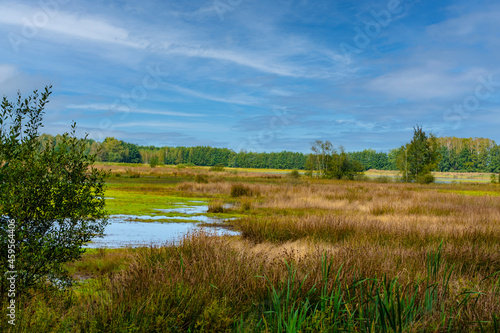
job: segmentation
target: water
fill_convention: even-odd
[[[189,206],[180,204],[178,208],[168,209],[157,209],[162,212],[186,214],[191,216],[146,216],[114,215],[109,218],[109,223],[105,229],[103,238],[96,238],[90,243],[86,244],[86,248],[103,248],[138,247],[155,245],[176,244],[188,233],[203,229],[215,235],[238,235],[238,233],[224,228],[207,226],[207,224],[211,224],[223,222],[223,219],[214,218],[196,214],[206,213],[208,208],[206,205]],[[178,220],[190,220],[194,222],[180,223],[171,222],[165,223],[153,221],[159,219]],[[132,221],[138,219],[147,220],[153,222],[142,222]]]

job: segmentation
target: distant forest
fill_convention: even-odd
[[[207,146],[185,147],[167,147],[141,146],[108,137],[101,143],[90,139],[86,140],[87,152],[97,154],[97,160],[105,162],[147,163],[156,156],[161,164],[181,164],[201,166],[209,166],[222,165],[228,167],[283,169],[295,169],[302,170],[306,169],[308,154],[287,151],[267,153],[259,153],[242,151],[238,152],[225,148],[216,148]],[[500,172],[500,147],[493,140],[480,138],[467,138],[443,137],[438,139],[441,160],[436,171],[449,172]],[[386,153],[368,149],[357,152],[348,152],[349,158],[362,164],[366,170],[372,169],[387,170],[397,170],[396,163],[397,157],[401,152],[401,148],[396,148]],[[57,148],[61,139],[60,135],[54,136],[43,133],[40,137],[40,150],[48,144],[52,144]]]

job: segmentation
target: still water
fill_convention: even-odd
[[[206,213],[208,208],[206,205],[188,206],[184,205],[173,209],[157,209],[163,212],[185,214],[182,216],[152,216],[143,216],[115,215],[109,217],[109,223],[105,229],[103,238],[96,238],[85,246],[88,248],[106,248],[137,247],[154,245],[177,244],[186,234],[200,230],[204,230],[212,234],[219,235],[238,235],[238,233],[224,228],[208,226],[211,224],[223,222],[223,219],[219,219],[196,214]],[[154,220],[167,219],[173,221],[177,219],[189,220],[194,222],[175,223],[177,222],[154,222]],[[150,222],[142,222],[132,221],[138,219],[152,221]],[[203,226],[199,225],[203,222]]]

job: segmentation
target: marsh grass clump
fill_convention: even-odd
[[[213,200],[215,201],[211,201],[208,206],[208,213],[223,213],[226,211],[223,201],[217,200]]]
[[[417,177],[416,182],[420,184],[429,184],[434,182],[435,181],[435,177],[432,174],[428,173]]]
[[[301,176],[298,170],[297,169],[293,169],[289,174],[290,177],[294,179],[297,179],[301,177]]]
[[[230,196],[233,197],[249,196],[253,196],[254,195],[254,191],[248,186],[241,184],[233,184],[231,187]]]
[[[391,177],[385,176],[380,176],[375,178],[374,177],[373,182],[378,183],[389,183],[393,182],[393,179]]]
[[[130,169],[132,168],[127,168],[126,173],[125,172],[126,177],[131,178],[140,178],[141,175],[140,172]]]
[[[246,212],[244,211],[249,211],[252,207],[252,201],[246,198],[243,198],[240,202],[240,210]]]
[[[223,172],[225,168],[223,164],[218,164],[209,168],[209,171],[214,172]]]
[[[208,183],[208,176],[204,174],[197,174],[195,177],[195,182],[198,183]]]

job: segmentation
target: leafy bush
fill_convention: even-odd
[[[417,177],[417,183],[424,184],[429,184],[434,182],[435,181],[435,177],[431,174],[430,173],[426,173],[426,174]]]
[[[290,172],[289,176],[296,179],[301,177],[300,172],[299,174],[298,170],[294,169]]]
[[[159,165],[160,161],[159,163],[159,157],[157,156],[153,156],[150,161],[150,163],[149,163],[151,168],[153,168]]]
[[[63,135],[57,149],[50,143],[39,150],[38,131],[42,124],[44,108],[51,93],[49,86],[40,96],[36,90],[31,97],[22,98],[20,92],[16,103],[11,103],[4,96],[0,109],[0,161],[3,161],[0,172],[0,268],[2,272],[17,271],[16,278],[17,293],[31,288],[45,287],[49,281],[54,285],[63,287],[71,284],[72,280],[65,267],[65,263],[79,259],[84,251],[82,246],[96,236],[102,236],[107,224],[104,195],[106,172],[92,168],[96,157],[85,152],[85,139],[76,138],[76,124],[72,124],[72,131]],[[0,294],[5,294],[8,275],[1,273],[0,278]],[[15,263],[7,261],[15,254]]]

